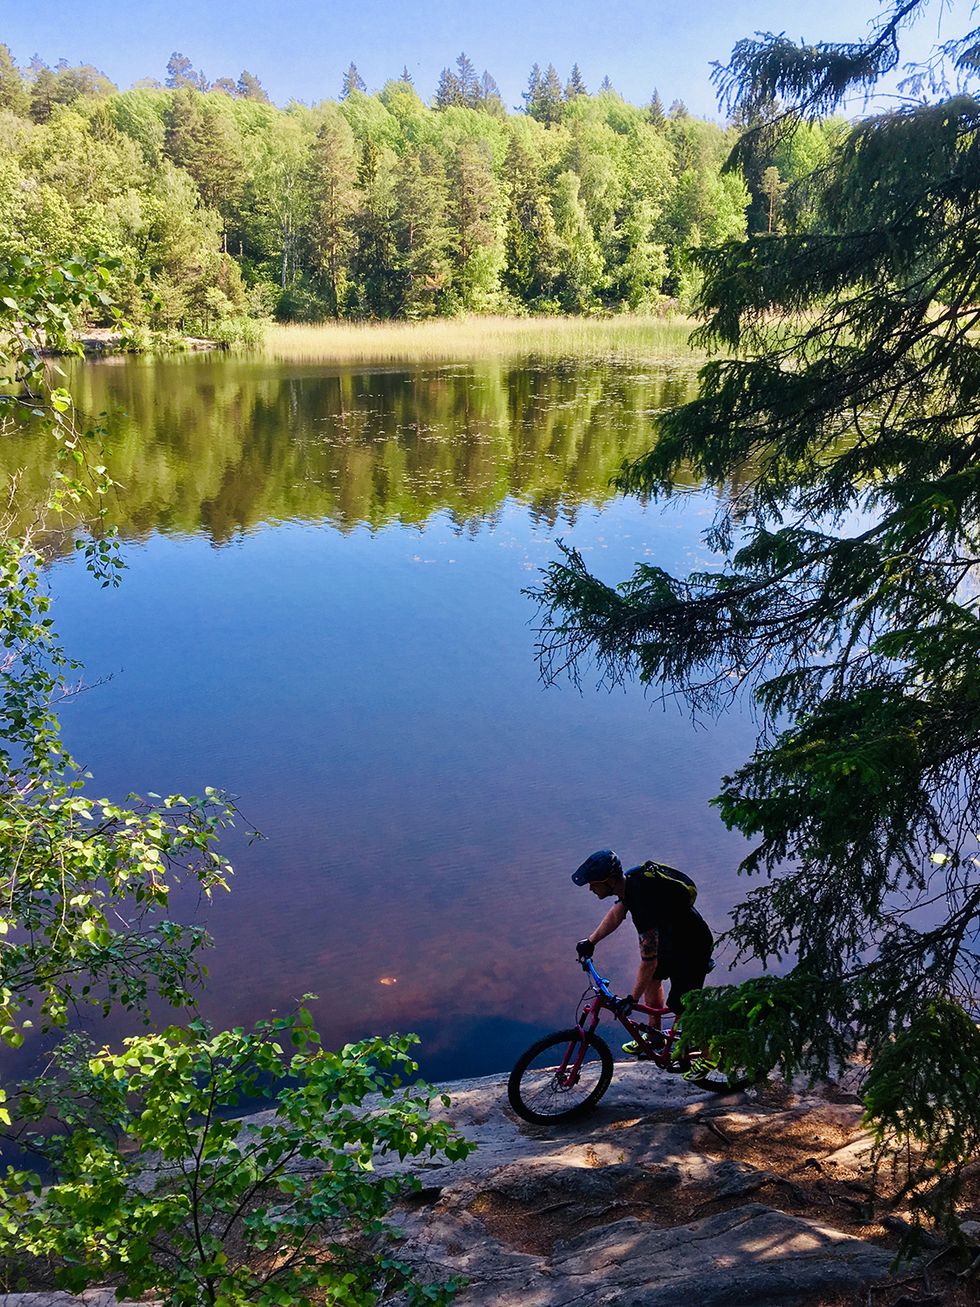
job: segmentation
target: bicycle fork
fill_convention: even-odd
[[[582,1012],[577,1023],[578,1038],[570,1042],[562,1062],[556,1073],[556,1081],[563,1088],[570,1088],[577,1084],[588,1046],[588,1037],[595,1029],[598,1024],[600,1001],[596,998]]]

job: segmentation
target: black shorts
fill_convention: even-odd
[[[703,987],[708,970],[708,960],[696,964],[678,965],[671,971],[669,978],[671,983],[666,1005],[671,1011],[678,1015],[682,1013],[684,1005],[684,997],[692,991]]]
[[[661,945],[662,951],[656,975],[656,979],[669,979],[671,983],[666,1006],[677,1015],[682,1014],[685,994],[703,987],[709,969],[714,940],[706,923],[698,916],[694,928],[680,936],[666,932],[661,932]]]

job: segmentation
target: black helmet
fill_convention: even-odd
[[[573,883],[580,886],[595,880],[603,880],[622,874],[622,864],[616,853],[608,849],[604,849],[595,852],[588,858],[581,865],[572,875]]]

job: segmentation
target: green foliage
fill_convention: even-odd
[[[707,1050],[709,1057],[752,1080],[762,1079],[775,1068],[790,1077],[805,1065],[813,1075],[825,1075],[842,1065],[855,1050],[853,1040],[848,1038],[848,1009],[831,1006],[840,999],[838,991],[828,988],[825,1007],[814,1016],[811,978],[799,975],[779,977],[769,975],[743,982],[740,986],[726,985],[703,989],[684,1002],[683,1046]],[[814,1048],[820,1048],[821,1063],[812,1059]]]
[[[46,1260],[71,1290],[108,1278],[125,1294],[159,1293],[172,1303],[271,1304],[313,1300],[364,1307],[397,1290],[405,1302],[447,1302],[456,1286],[418,1284],[415,1269],[398,1261],[386,1217],[394,1199],[418,1183],[397,1166],[376,1175],[375,1164],[393,1158],[464,1158],[472,1146],[429,1113],[432,1095],[427,1085],[405,1085],[419,1068],[408,1054],[415,1037],[372,1038],[333,1053],[322,1051],[307,1009],[293,1016],[216,1034],[199,1022],[125,1040],[122,1051],[82,1055],[79,1038],[68,1038],[55,1053],[56,1074],[0,1093],[0,1123],[16,1122],[18,1142],[44,1156],[53,1181],[42,1191],[37,1175],[9,1168],[0,1183],[0,1254]],[[206,936],[166,915],[172,885],[184,874],[206,894],[225,885],[229,868],[214,846],[233,809],[217,792],[121,805],[89,795],[87,781],[60,742],[56,707],[71,690],[65,676],[75,667],[58,643],[41,580],[42,559],[28,538],[2,535],[0,548],[0,1044],[18,1048],[33,1023],[24,1013],[35,1009],[45,1026],[62,1026],[78,1004],[145,1010],[154,991],[174,1007],[188,1002],[202,971],[196,955]],[[43,523],[94,510],[99,534],[79,545],[102,584],[117,582],[121,565],[98,505],[110,484],[105,466],[93,463],[99,432],[81,429],[69,393],[53,386],[39,355],[42,347],[68,347],[75,314],[102,300],[110,269],[80,261],[61,267],[19,257],[9,263],[0,295],[0,361],[12,387],[0,394],[11,433],[29,420],[54,437],[60,458]],[[276,1115],[244,1125],[229,1114],[272,1091]],[[61,1133],[37,1133],[56,1118]]]
[[[914,1211],[955,1228],[957,1221],[958,1178],[965,1158],[975,1158],[980,1147],[980,1030],[961,1006],[944,998],[927,1003],[880,1053],[871,1069],[865,1089],[865,1103],[881,1149],[888,1154],[905,1148],[907,1169],[899,1197],[910,1202]]]
[[[610,92],[589,96],[576,67],[564,89],[554,67],[533,73],[527,114],[507,114],[493,79],[461,53],[430,108],[404,79],[369,95],[352,64],[339,102],[276,109],[251,72],[211,83],[177,52],[168,65],[167,87],[143,86],[118,94],[91,69],[40,69],[28,84],[5,46],[0,51],[0,252],[35,254],[41,247],[62,261],[95,247],[116,261],[108,292],[139,330],[235,338],[243,315],[254,315],[249,292],[254,285],[278,284],[277,315],[283,319],[418,317],[467,311],[615,311],[643,308],[695,284],[682,250],[743,230],[746,195],[735,177],[721,177],[731,133],[690,117],[659,123]],[[227,293],[240,272],[242,296]]]
[[[741,870],[766,877],[734,911],[731,937],[742,954],[793,968],[786,979],[721,992],[696,1004],[688,1029],[707,1039],[712,1024],[746,1064],[821,1074],[858,1049],[868,1060],[868,1107],[881,1139],[923,1148],[928,1164],[947,1168],[933,1212],[950,1217],[959,1176],[976,1144],[974,1115],[980,920],[977,831],[980,827],[980,620],[975,583],[980,515],[980,375],[975,272],[980,253],[980,101],[975,97],[977,31],[944,50],[955,65],[955,94],[826,132],[813,154],[817,167],[788,226],[741,241],[718,229],[693,256],[705,324],[696,339],[721,353],[701,371],[698,398],[663,415],[652,450],[621,469],[619,486],[645,496],[669,496],[693,475],[727,490],[706,542],[722,564],[679,580],[648,564],[616,588],[592,576],[574,551],[549,569],[539,595],[545,607],[542,652],[546,674],[595,658],[610,681],[633,675],[710,713],[751,691],[761,728],[755,751],[724,783],[716,803],[724,820],[754,840]],[[864,85],[895,62],[898,34],[922,4],[891,5],[870,40],[850,46],[794,46],[781,36],[741,43],[719,81],[748,126],[732,162],[772,157],[851,84]],[[688,118],[669,123],[676,147],[692,162],[706,143]],[[682,178],[674,202],[691,205],[688,227],[701,227],[697,187]]]
[[[29,537],[0,536],[0,873],[0,1041],[18,1046],[31,1024],[24,1011],[36,1006],[44,1024],[63,1025],[72,1004],[144,1008],[152,988],[174,1003],[184,1002],[201,971],[193,956],[204,941],[203,931],[168,920],[165,910],[174,876],[185,870],[207,893],[224,884],[228,868],[213,846],[220,828],[230,820],[230,807],[212,790],[201,800],[172,796],[157,804],[134,802],[128,807],[90,796],[84,775],[61,744],[56,705],[71,692],[66,676],[76,668],[58,643],[41,578],[42,558]],[[109,269],[79,261],[60,267],[18,256],[8,263],[0,297],[0,365],[12,384],[0,396],[0,412],[9,428],[27,421],[48,430],[57,444],[58,460],[44,513],[45,521],[85,511],[94,523],[93,536],[76,541],[92,572],[106,585],[117,582],[121,564],[104,517],[104,494],[111,484],[98,456],[100,431],[80,425],[68,392],[51,384],[41,356],[41,348],[66,348],[77,313],[105,300]]]
[[[53,1182],[32,1198],[24,1194],[0,1224],[0,1250],[45,1258],[55,1266],[59,1282],[74,1290],[108,1278],[126,1297],[154,1293],[175,1304],[279,1304],[312,1301],[366,1305],[400,1289],[409,1301],[446,1303],[455,1286],[415,1285],[413,1270],[398,1260],[385,1217],[395,1199],[419,1183],[398,1166],[375,1167],[394,1157],[457,1160],[474,1147],[429,1111],[434,1091],[422,1083],[405,1083],[418,1069],[409,1052],[415,1037],[370,1038],[332,1053],[321,1049],[309,1012],[301,1008],[295,1015],[257,1024],[254,1030],[213,1033],[200,1022],[126,1040],[122,1052],[63,1059],[64,1074],[28,1085],[20,1105],[22,1115],[57,1114],[70,1130],[36,1142],[54,1171]],[[244,1124],[229,1114],[271,1086],[275,1092],[275,1113]]]

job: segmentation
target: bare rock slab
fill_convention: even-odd
[[[750,1204],[682,1226],[665,1229],[629,1217],[561,1244],[535,1267],[510,1268],[481,1283],[474,1280],[457,1298],[460,1307],[566,1307],[588,1303],[611,1307],[676,1307],[680,1304],[695,1304],[699,1307],[791,1307],[819,1293],[848,1289],[886,1276],[890,1254],[858,1239],[758,1204]]]

